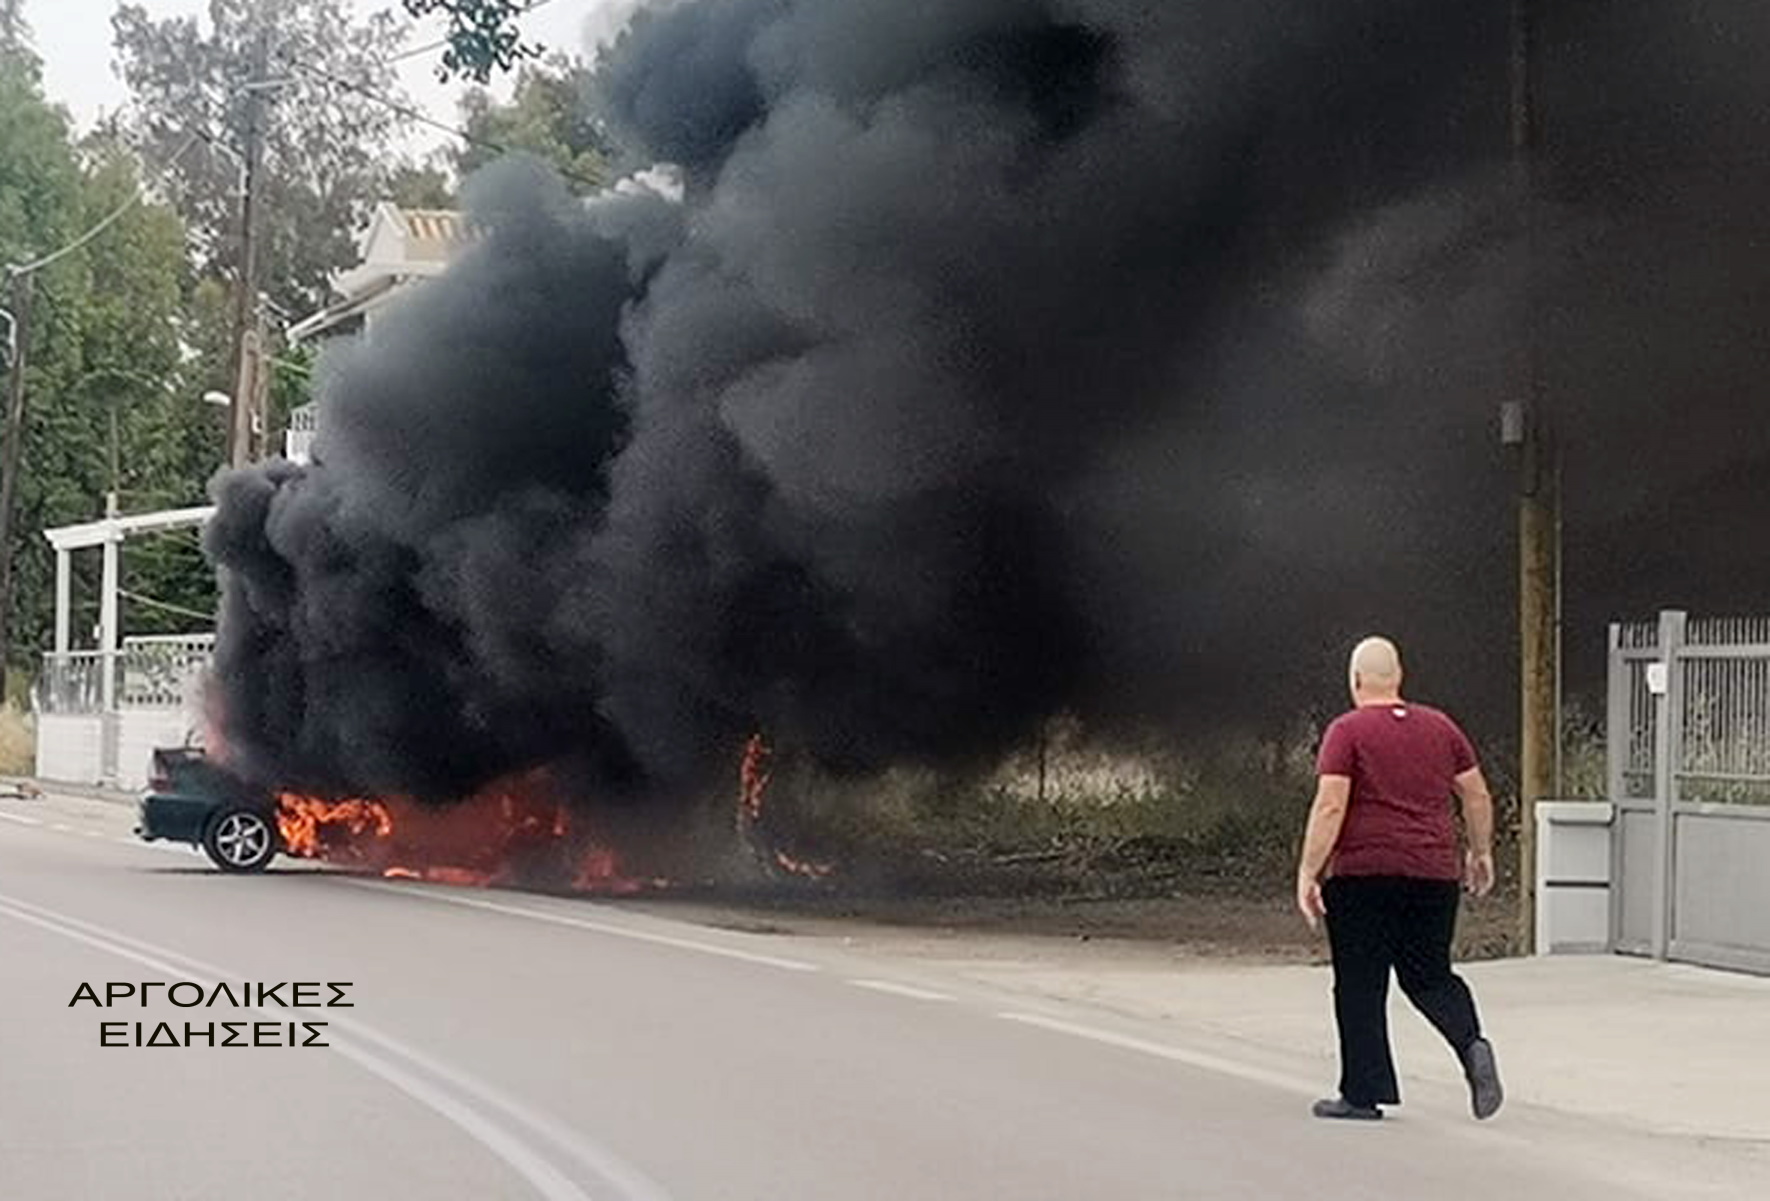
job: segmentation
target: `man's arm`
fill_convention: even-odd
[[[1493,804],[1489,788],[1479,767],[1473,767],[1454,777],[1453,787],[1461,808],[1468,840],[1468,867],[1466,883],[1470,891],[1479,897],[1491,891],[1494,882],[1493,845],[1494,819]]]
[[[1298,871],[1297,892],[1298,907],[1312,928],[1324,913],[1320,891],[1320,880],[1339,837],[1344,821],[1351,791],[1351,780],[1348,775],[1324,774],[1319,777],[1317,791],[1310,810]]]

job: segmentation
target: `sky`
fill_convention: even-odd
[[[102,113],[116,110],[127,101],[127,90],[112,68],[111,16],[120,0],[27,0],[24,11],[44,66],[46,90],[51,99],[67,107],[82,130]],[[525,34],[549,49],[585,54],[595,38],[606,35],[632,3],[621,0],[547,0],[524,18]],[[402,84],[417,106],[438,121],[456,122],[456,100],[471,85],[461,82],[443,84],[434,77],[435,58],[422,56],[399,65]],[[155,18],[205,12],[209,0],[139,0]],[[415,46],[438,39],[443,25],[441,18],[433,17],[415,24],[408,44]],[[427,128],[412,133],[407,149],[419,153],[447,140],[447,135]],[[354,0],[361,11],[395,7],[397,0]]]

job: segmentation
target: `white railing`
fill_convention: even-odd
[[[125,639],[119,655],[120,671],[118,698],[120,708],[176,708],[186,703],[192,683],[209,665],[213,658],[214,634],[130,637]]]
[[[284,457],[292,462],[305,464],[311,461],[311,449],[317,430],[317,411],[314,405],[308,403],[290,412],[288,428],[285,433]]]
[[[33,688],[33,710],[41,715],[67,715],[96,714],[104,711],[106,656],[99,650],[44,654],[41,672]]]
[[[33,698],[36,712],[54,715],[104,714],[108,694],[116,710],[177,709],[187,704],[195,680],[208,668],[213,656],[214,634],[130,637],[114,655],[95,650],[45,654]]]

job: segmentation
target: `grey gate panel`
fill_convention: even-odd
[[[1770,619],[1690,620],[1676,612],[1663,614],[1657,624],[1612,627],[1607,721],[1609,789],[1618,811],[1614,837],[1612,941],[1617,950],[1721,967],[1770,972]]]

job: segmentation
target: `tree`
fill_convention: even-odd
[[[23,0],[0,0],[0,52],[21,57],[32,57],[29,47],[30,37],[29,27],[23,16]]]
[[[580,62],[563,56],[552,56],[544,64],[521,67],[510,102],[498,103],[482,88],[469,92],[460,104],[466,131],[473,140],[462,142],[453,154],[458,173],[466,176],[507,151],[525,151],[548,161],[580,192],[593,191],[607,181],[612,144],[588,102],[590,70]]]
[[[69,142],[66,115],[43,100],[36,58],[16,49],[0,47],[0,264],[25,264],[66,243],[78,204],[79,175]],[[24,319],[25,286],[30,289],[29,320],[18,336],[30,348],[26,364],[10,363],[4,377],[8,393],[19,370],[27,403],[40,386],[65,367],[68,326],[64,301],[71,291],[72,262],[65,260],[32,274],[27,284],[22,280],[0,304],[17,304]],[[21,454],[7,478],[13,490],[6,536],[0,543],[7,567],[6,585],[0,592],[0,672],[22,659],[27,642],[15,636],[14,618],[22,611],[20,577],[32,539],[40,540],[28,517],[31,474],[24,450],[27,438],[14,443]]]
[[[404,0],[404,8],[415,18],[441,13],[448,17],[447,43],[438,73],[445,81],[461,74],[483,85],[493,74],[513,69],[526,59],[536,57],[541,53],[540,46],[523,42],[516,18],[533,3],[514,0]]]
[[[192,237],[200,269],[212,276],[228,277],[237,269],[241,162],[254,94],[261,103],[264,156],[261,178],[260,278],[274,307],[297,318],[325,303],[329,275],[354,261],[353,233],[386,189],[391,142],[406,121],[393,105],[403,104],[388,64],[404,33],[403,21],[384,10],[358,20],[347,0],[210,0],[207,29],[190,16],[154,20],[140,4],[123,4],[112,20],[122,73],[142,114],[135,134],[149,160],[168,161],[194,132],[203,140],[178,160],[167,188]]]
[[[387,197],[396,205],[405,209],[450,209],[456,202],[452,176],[445,160],[402,164],[395,169],[387,183]]]
[[[46,649],[53,615],[53,556],[40,534],[42,528],[90,519],[101,510],[105,493],[115,488],[126,511],[194,504],[222,455],[220,415],[202,402],[185,369],[181,318],[186,290],[185,229],[166,205],[145,203],[128,209],[104,233],[65,261],[47,294],[51,319],[39,327],[32,354],[43,370],[34,372],[19,502],[15,618],[20,648]],[[123,557],[124,614],[133,632],[168,632],[203,627],[214,606],[214,578],[193,538],[168,538],[126,544]],[[144,184],[132,152],[116,142],[96,136],[73,155],[81,173],[69,223],[75,232],[89,228],[139,194]],[[94,555],[77,567],[76,637],[96,623],[100,565]]]

